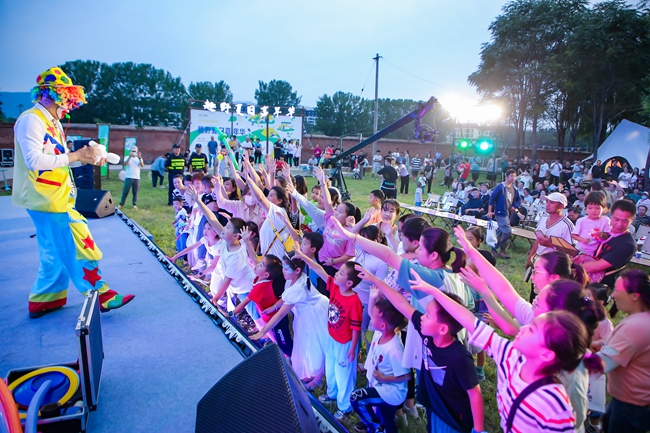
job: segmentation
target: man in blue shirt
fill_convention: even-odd
[[[208,163],[209,167],[213,167],[216,161],[217,154],[218,142],[214,140],[214,136],[210,136],[212,137],[208,143],[209,157],[209,161]]]
[[[508,169],[505,173],[505,181],[497,185],[494,189],[490,197],[487,218],[495,218],[498,225],[497,231],[497,235],[500,235],[499,241],[493,249],[494,254],[506,259],[510,258],[506,252],[512,232],[509,216],[510,212],[515,212],[521,204],[521,199],[516,188],[513,186],[516,176],[516,171],[513,169]]]

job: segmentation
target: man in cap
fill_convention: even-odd
[[[551,236],[564,239],[568,244],[573,244],[572,237],[574,226],[572,222],[565,216],[563,216],[563,211],[568,203],[567,198],[561,193],[555,192],[548,195],[545,200],[545,210],[547,215],[541,217],[535,230],[536,236],[536,240],[528,256],[527,266],[532,266],[533,258],[549,250],[556,249],[551,241]]]
[[[461,209],[461,215],[466,215],[475,217],[480,218],[486,214],[487,209],[484,200],[482,199],[478,188],[475,187],[470,190],[470,197],[466,203]]]
[[[29,296],[29,312],[31,318],[36,318],[60,308],[66,304],[68,283],[70,278],[79,291],[84,293],[91,289],[99,292],[100,310],[104,312],[121,307],[133,299],[135,295],[121,295],[110,289],[102,277],[99,266],[102,254],[91,235],[85,218],[75,210],[76,189],[68,165],[73,162],[102,165],[107,161],[101,158],[101,148],[86,146],[72,153],[67,149],[64,131],[59,121],[71,111],[86,103],[83,87],[74,85],[68,76],[57,66],[45,71],[37,77],[37,85],[31,91],[35,106],[21,114],[14,126],[16,163],[14,174],[13,204],[26,209],[36,228],[40,262],[38,274]]]
[[[208,170],[208,159],[206,155],[202,153],[202,144],[198,143],[195,147],[195,151],[191,155],[188,162],[189,167],[191,172],[194,172],[199,170],[207,174]]]

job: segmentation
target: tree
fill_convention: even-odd
[[[510,110],[510,121],[516,130],[516,145],[520,157],[525,143],[526,126],[529,121],[532,129],[533,153],[533,160],[536,156],[536,134],[540,118],[544,112],[553,88],[554,67],[556,63],[549,60],[562,55],[566,48],[566,39],[577,17],[581,16],[586,4],[586,0],[514,0],[503,7],[504,13],[496,18],[489,27],[492,34],[491,41],[483,45],[481,52],[481,62],[477,71],[470,75],[468,81],[475,86],[484,98],[499,98],[507,100]]]
[[[595,161],[597,157],[598,146],[604,141],[607,128],[616,124],[626,115],[642,110],[642,93],[645,87],[645,80],[650,64],[650,53],[648,16],[643,16],[639,11],[620,0],[611,0],[597,4],[589,11],[576,30],[571,52],[572,60],[579,65],[580,74],[579,87],[585,102],[584,117],[590,124]]]
[[[156,68],[149,64],[135,64],[131,62],[115,63],[102,73],[100,88],[108,97],[101,101],[97,101],[97,105],[108,117],[110,123],[127,124],[133,124],[137,126],[180,126],[187,102],[187,93],[179,77],[174,77],[168,72]]]
[[[272,80],[268,83],[264,83],[263,81],[259,81],[259,87],[255,92],[255,98],[259,106],[276,106],[285,107],[298,106],[302,99],[293,91],[292,87],[288,82],[280,80]]]
[[[74,84],[83,86],[85,91],[88,103],[73,112],[72,116],[76,123],[89,123],[102,122],[101,113],[93,102],[97,95],[101,91],[98,87],[102,71],[109,67],[107,64],[92,60],[76,60],[69,61],[61,65],[61,69],[70,77]]]
[[[417,108],[419,103],[417,101],[406,99],[391,99],[385,98],[378,100],[378,128],[381,129],[400,119],[406,115],[412,112]],[[413,131],[412,127],[404,127],[388,135],[388,137],[398,139],[411,139],[413,136]]]
[[[2,101],[0,101],[0,122],[6,122],[7,120],[6,116],[2,110]]]
[[[191,99],[199,100],[203,101],[208,100],[216,103],[225,102],[231,103],[233,100],[233,96],[228,84],[227,84],[223,80],[214,83],[207,81],[194,83],[192,82],[188,87],[188,92]]]
[[[372,132],[372,110],[370,101],[364,99],[351,93],[347,93],[339,91],[330,96],[326,94],[320,97],[315,110],[317,116],[316,125],[316,129],[330,136],[340,136],[365,132]]]
[[[179,77],[173,77],[169,72],[156,68],[149,64],[136,64],[132,62],[116,63],[109,65],[95,61],[84,61],[78,60],[62,64],[62,68],[75,83],[85,87],[88,103],[73,113],[74,121],[87,123],[102,122],[117,124],[133,124],[137,126],[181,126],[186,112],[188,95]]]

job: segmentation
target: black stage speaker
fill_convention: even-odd
[[[101,218],[115,214],[115,205],[110,191],[83,189],[78,189],[77,192],[76,204],[75,206],[77,211],[87,218]]]
[[[276,344],[270,344],[239,364],[218,381],[204,396],[197,405],[195,433],[204,433],[225,432],[229,433],[272,432],[320,432],[306,391]]]

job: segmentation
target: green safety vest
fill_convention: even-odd
[[[205,159],[203,158],[191,158],[191,160],[190,164],[193,170],[194,169],[199,169],[203,170],[205,167]]]
[[[185,160],[182,156],[178,155],[180,156],[172,156],[171,158],[169,168],[168,166],[169,171],[184,171],[185,164]]]

